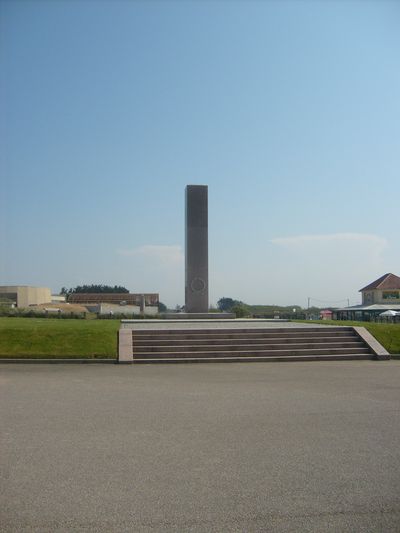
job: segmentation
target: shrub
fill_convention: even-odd
[[[236,304],[231,308],[231,312],[235,313],[237,318],[242,318],[251,316],[251,314],[250,310],[248,306],[240,302]]]

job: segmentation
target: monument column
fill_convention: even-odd
[[[185,311],[189,313],[208,313],[209,308],[208,295],[208,187],[204,185],[187,185],[185,193],[185,215],[186,219],[185,226]]]

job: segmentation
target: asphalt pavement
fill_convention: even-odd
[[[1,532],[239,532],[364,532],[400,533],[400,361],[350,361],[345,362],[260,363],[183,365],[93,365],[1,364],[0,369],[0,458],[1,462],[0,527]]]

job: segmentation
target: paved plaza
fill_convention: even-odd
[[[121,320],[121,327],[136,330],[170,330],[183,329],[194,330],[211,329],[215,330],[232,329],[244,329],[248,328],[255,329],[268,329],[285,328],[306,329],[328,327],[322,324],[317,324],[311,321],[307,322],[297,322],[280,319],[245,319],[186,319],[179,320],[175,319],[170,320],[160,319],[149,319],[145,320],[141,319],[125,319]]]
[[[334,362],[124,366],[120,365],[88,365],[4,364],[0,366],[1,481],[0,528],[2,532],[219,532],[370,532],[399,533],[400,526],[400,362],[394,361]]]

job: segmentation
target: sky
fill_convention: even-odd
[[[94,283],[123,285],[133,292],[159,292],[161,301],[171,307],[184,304],[184,192],[186,184],[206,184],[209,189],[209,270],[210,304],[225,296],[253,304],[300,305],[337,306],[360,303],[359,289],[389,271],[400,276],[400,3],[381,1],[155,1],[1,0],[0,5],[0,193],[0,284],[18,284],[50,287],[55,294],[65,287]]]

